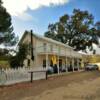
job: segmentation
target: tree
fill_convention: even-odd
[[[4,56],[8,55],[9,51],[10,50],[3,48],[5,49],[1,49],[0,47],[0,56],[4,55]]]
[[[27,55],[28,51],[28,46],[24,44],[20,44],[19,47],[19,49],[15,56],[13,56],[9,59],[11,60],[9,61],[12,68],[23,66],[23,62]]]
[[[98,31],[99,29],[100,31],[100,21],[99,21],[98,22],[97,21],[95,25]]]
[[[54,24],[50,24],[48,27],[48,31],[44,34],[45,36],[56,40],[69,45],[70,46],[71,46],[76,50],[86,50],[87,46],[90,50],[94,49],[92,47],[92,43],[94,43],[98,44],[97,36],[96,31],[94,27],[94,21],[93,21],[94,19],[92,14],[91,14],[87,11],[82,11],[78,9],[74,9],[73,12],[74,13],[70,16],[67,14],[63,15],[65,16],[60,17],[59,21]]]
[[[9,45],[15,45],[16,41],[17,43],[18,38],[16,36],[15,38],[15,33],[13,31],[13,27],[11,21],[11,16],[10,15],[2,5],[2,1],[0,0],[0,44]]]
[[[97,33],[100,38],[100,22],[98,22],[100,21],[96,22],[95,26],[96,30]]]

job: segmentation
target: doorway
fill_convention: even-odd
[[[59,59],[59,70],[61,73],[62,69],[62,59]]]

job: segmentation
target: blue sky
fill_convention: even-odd
[[[42,35],[43,35],[45,31],[47,31],[48,24],[50,23],[54,23],[59,20],[59,17],[67,13],[71,15],[74,8],[83,10],[87,10],[94,15],[95,19],[95,23],[96,21],[100,21],[100,0],[50,0],[41,0],[43,2],[39,3],[39,1],[39,0],[37,0],[38,2],[37,2],[34,0],[26,0],[27,2],[24,2],[25,0],[3,0],[4,4],[4,5],[7,9],[9,13],[10,13],[12,17],[12,22],[14,27],[14,31],[20,38],[25,30],[29,30],[33,29],[34,32],[39,34]],[[28,1],[31,1],[30,4]],[[16,3],[17,1],[18,3],[18,4]],[[7,2],[9,1],[9,3]]]

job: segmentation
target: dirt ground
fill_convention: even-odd
[[[25,83],[17,84],[10,86],[4,87],[0,87],[0,100],[100,100],[100,71],[93,71],[91,72],[77,72],[63,75],[59,76],[57,76],[49,77],[48,80],[43,80],[35,81],[32,83],[29,82]]]

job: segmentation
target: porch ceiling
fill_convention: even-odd
[[[78,55],[67,55],[54,53],[38,53],[38,55],[43,55],[43,56],[47,54],[52,56],[53,55],[63,57],[67,58],[65,57],[70,58],[82,58],[82,56]]]

